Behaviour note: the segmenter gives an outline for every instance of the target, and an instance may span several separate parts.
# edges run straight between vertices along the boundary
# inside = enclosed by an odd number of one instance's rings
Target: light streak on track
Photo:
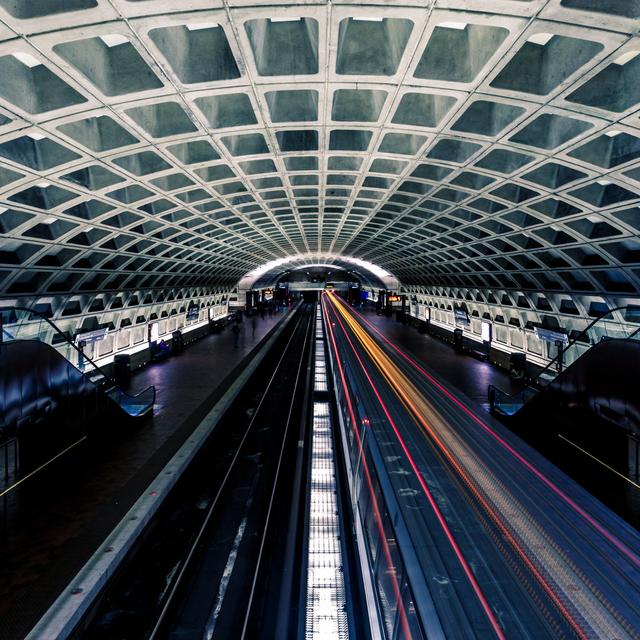
[[[336,316],[344,331],[345,336],[362,368],[364,374],[381,406],[386,417],[389,422],[412,469],[451,546],[462,567],[464,572],[481,604],[497,637],[504,640],[505,636],[478,582],[454,537],[443,515],[417,466],[392,417],[377,388],[368,373],[366,367],[358,354],[356,349],[348,335],[340,318]]]
[[[381,405],[419,482],[429,499],[428,488],[370,376],[349,335],[347,328],[374,363],[392,390],[432,442],[436,445],[451,467],[498,529],[579,638],[601,637],[612,638],[635,637],[634,630],[614,609],[601,593],[592,593],[589,583],[557,544],[545,532],[526,509],[509,491],[426,399],[420,391],[355,318],[350,308],[332,294],[323,298],[331,301],[331,308],[365,375]],[[527,461],[494,431],[413,361],[382,336],[384,340],[430,380],[444,394],[485,429],[521,463],[541,479],[592,525],[595,521],[560,489]],[[447,535],[498,637],[503,637],[491,610],[459,552],[450,530]],[[618,548],[636,555],[599,524],[596,529]],[[509,514],[508,520],[501,514]]]
[[[416,370],[420,373],[435,387],[454,403],[503,447],[561,498],[587,522],[602,535],[613,545],[626,556],[629,561],[637,567],[640,567],[640,556],[630,549],[608,531],[554,483],[538,470],[509,444],[500,435],[424,369],[414,360],[395,345],[381,332],[363,316],[354,310],[349,310],[354,314],[373,331],[390,347],[404,359]],[[332,298],[337,304],[344,305],[342,301],[336,298]]]
[[[338,351],[331,323],[327,323],[330,341],[336,355],[336,362],[338,366],[341,383],[347,404],[349,416],[353,430],[355,434],[367,482],[367,486],[374,511],[374,516],[381,541],[383,545],[383,549],[388,571],[392,581],[396,605],[399,611],[403,633],[406,640],[410,640],[412,636],[402,598],[396,573],[387,540],[387,535],[384,528],[371,477],[363,450],[362,440],[349,392],[344,372],[338,356]]]

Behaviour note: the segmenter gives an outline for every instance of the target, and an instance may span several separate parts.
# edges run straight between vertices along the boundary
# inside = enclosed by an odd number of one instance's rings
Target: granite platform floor
[[[520,387],[513,381],[505,370],[467,354],[457,354],[452,345],[427,334],[420,334],[416,328],[398,322],[395,318],[376,314],[374,309],[366,308],[363,312],[366,320],[370,322],[398,347],[427,365],[443,382],[453,386],[488,411],[487,388],[492,384],[509,393]]]

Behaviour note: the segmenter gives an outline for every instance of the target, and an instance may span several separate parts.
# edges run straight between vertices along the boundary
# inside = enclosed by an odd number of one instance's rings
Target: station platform
[[[230,326],[218,334],[211,334],[189,345],[183,353],[134,372],[130,389],[133,393],[155,384],[157,396],[153,419],[128,433],[120,430],[114,438],[86,439],[76,444],[66,453],[2,498],[2,522],[0,526],[0,619],[0,640],[11,640],[24,637],[157,475],[250,360],[259,345],[285,315],[277,314],[272,317],[256,317],[255,335],[251,319],[244,319],[237,344]],[[452,391],[458,390],[476,405],[488,411],[487,388],[491,383],[510,393],[518,387],[507,372],[492,364],[455,351],[452,345],[389,317],[376,314],[375,309],[364,308],[363,317],[396,346],[423,364]],[[602,483],[602,473],[576,452],[563,450],[564,464],[557,465],[630,521],[626,512],[587,483],[588,475],[611,489],[616,487],[609,481]]]
[[[377,314],[374,308],[367,307],[358,311],[390,340],[429,367],[446,383],[452,385],[476,403],[488,411],[487,391],[490,383],[510,393],[519,388],[506,371],[486,361],[482,361],[468,354],[457,354],[452,345],[428,334],[421,334],[414,328],[397,321],[395,318]]]
[[[134,372],[131,387],[134,392],[153,384],[157,391],[157,402],[153,418],[131,432],[118,431],[114,438],[83,439],[40,471],[5,494],[0,503],[2,518],[0,525],[0,640],[22,639],[84,564],[237,376],[265,338],[286,315],[281,313],[264,317],[256,316],[255,331],[251,319],[244,318],[237,343],[229,326],[218,334],[211,334],[189,345],[183,353]]]

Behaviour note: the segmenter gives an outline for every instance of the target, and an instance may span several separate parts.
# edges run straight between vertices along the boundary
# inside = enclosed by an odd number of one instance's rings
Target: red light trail
[[[376,498],[373,484],[364,453],[362,442],[346,381],[331,323],[325,323],[329,329],[330,339],[335,355],[335,361],[338,367],[341,382],[353,430],[356,437],[370,496],[374,511],[374,515],[380,538],[383,546],[386,564],[392,581],[396,605],[399,611],[403,632],[407,640],[412,638],[405,609],[397,579],[396,573],[379,509]]]
[[[382,408],[415,475],[449,542],[486,614],[492,627],[498,638],[505,640],[505,636],[469,565],[433,497],[412,456],[376,386],[367,371],[340,318],[336,315],[338,321],[348,342],[352,349],[360,365],[365,376]]]
[[[621,552],[634,564],[640,568],[640,557],[609,532],[565,493],[554,483],[538,470],[478,416],[417,363],[394,344],[361,314],[354,310],[350,310],[386,343],[434,385],[440,391],[453,402],[488,433],[494,439],[528,469],[550,488],[579,514],[583,518]],[[335,301],[344,305],[343,301],[334,296]]]
[[[580,572],[557,544],[549,538],[523,506],[465,444],[464,440],[448,426],[414,385],[355,319],[356,315],[449,399],[488,433],[520,463],[530,470],[610,542],[617,542],[616,547],[636,558],[635,554],[607,531],[551,481],[413,360],[394,345],[372,325],[335,296],[329,295],[330,304],[323,304],[328,319],[330,312],[338,323],[397,440],[419,483],[497,636],[503,638],[503,632],[472,571],[435,501],[379,390],[370,375],[350,335],[354,336],[413,419],[435,445],[516,554],[578,637],[586,639],[594,632],[599,638],[603,632],[608,636],[630,628],[604,597],[591,592],[588,581],[584,582],[585,589],[579,591],[572,587],[570,596],[566,586],[582,580]],[[501,515],[510,509],[517,515],[508,522]],[[588,623],[590,631],[585,630],[580,619]],[[333,336],[333,343],[338,363],[337,345]],[[437,419],[437,430],[429,421]],[[607,614],[597,613],[602,606]],[[546,576],[554,578],[551,583]]]

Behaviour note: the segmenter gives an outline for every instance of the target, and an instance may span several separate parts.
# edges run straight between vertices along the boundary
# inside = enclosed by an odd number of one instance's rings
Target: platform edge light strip
[[[309,505],[309,531],[307,567],[307,590],[305,636],[306,640],[345,640],[349,638],[339,520],[337,513],[336,467],[334,457],[334,445],[328,401],[313,401],[313,412],[311,468],[311,481]],[[314,392],[326,392],[326,365],[322,342],[317,339],[315,354],[315,377]],[[319,306],[316,318],[316,338],[323,332]]]

